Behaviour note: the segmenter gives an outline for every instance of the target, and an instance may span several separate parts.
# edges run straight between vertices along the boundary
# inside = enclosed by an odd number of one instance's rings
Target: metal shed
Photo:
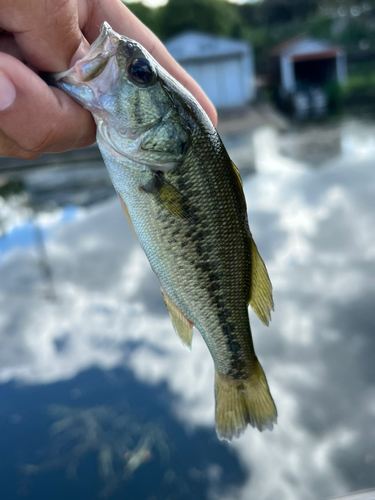
[[[341,84],[345,81],[346,75],[346,54],[341,48],[324,41],[305,37],[298,37],[277,46],[271,51],[272,70],[273,76],[279,86],[281,91],[285,94],[290,94],[295,92],[301,88],[312,87],[323,87],[331,81],[335,81]]]
[[[251,101],[255,96],[255,85],[253,55],[252,49],[247,43],[195,32],[187,32],[170,39],[165,45],[171,54],[200,85],[216,107],[220,109],[241,106]]]

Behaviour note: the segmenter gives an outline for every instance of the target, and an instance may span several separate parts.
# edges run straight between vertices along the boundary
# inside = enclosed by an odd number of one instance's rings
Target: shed
[[[166,42],[166,47],[171,54],[199,84],[216,107],[220,109],[242,106],[251,101],[255,96],[255,84],[253,54],[252,48],[247,43],[196,32],[187,32],[173,38]]]
[[[328,42],[301,36],[290,40],[275,47],[271,52],[271,62],[272,74],[274,81],[278,86],[282,94],[291,94],[297,91],[312,87],[323,87],[328,83],[334,81],[341,84],[346,80],[346,54],[343,49]]]

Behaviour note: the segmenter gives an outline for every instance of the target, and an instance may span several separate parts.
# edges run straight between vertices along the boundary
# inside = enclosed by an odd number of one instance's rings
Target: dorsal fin
[[[161,289],[164,301],[170,315],[174,329],[180,338],[183,344],[189,352],[191,351],[192,343],[192,331],[194,326],[181,312],[165,292]]]
[[[251,243],[251,286],[249,303],[256,314],[263,323],[268,326],[269,322],[271,319],[271,311],[274,310],[274,305],[272,295],[272,285],[265,265],[259,253],[255,243],[252,237],[250,237]]]
[[[236,175],[238,183],[242,190],[243,182],[242,184],[242,179],[238,168],[232,160],[231,161],[232,167]]]
[[[249,304],[262,322],[268,326],[269,322],[271,319],[271,313],[274,309],[274,305],[272,295],[272,285],[265,265],[259,253],[255,243],[251,235],[250,234],[251,258],[251,286],[250,291]],[[232,166],[238,190],[242,199],[244,211],[246,214],[246,201],[243,193],[242,184],[242,180],[237,166],[231,161]]]

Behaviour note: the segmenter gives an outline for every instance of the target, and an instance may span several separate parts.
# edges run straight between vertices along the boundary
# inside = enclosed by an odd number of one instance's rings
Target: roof
[[[191,59],[202,59],[243,54],[249,53],[250,47],[248,43],[239,41],[197,32],[186,32],[168,40],[165,44],[166,48],[176,60],[181,61]]]
[[[297,36],[292,38],[278,44],[272,48],[269,52],[271,56],[278,56],[291,46],[297,43],[306,38],[304,35],[299,35]]]
[[[282,43],[276,46],[271,50],[270,55],[274,57],[287,57],[293,60],[300,60],[315,59],[327,57],[336,57],[344,54],[343,49],[326,41],[315,39],[304,36],[299,36]]]

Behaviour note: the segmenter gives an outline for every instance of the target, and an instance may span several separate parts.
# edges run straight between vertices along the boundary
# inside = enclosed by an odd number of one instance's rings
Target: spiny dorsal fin
[[[255,244],[252,237],[250,237],[251,243],[251,286],[249,303],[256,314],[263,323],[268,326],[269,322],[271,319],[271,311],[274,310],[274,305],[272,295],[272,285],[268,275],[268,272]]]
[[[235,164],[231,161],[232,170],[234,174],[234,180],[236,185],[237,191],[237,196],[241,203],[244,216],[247,220],[247,208],[245,196],[243,190],[243,185],[239,170]]]
[[[165,292],[161,289],[164,301],[170,315],[174,329],[180,338],[183,344],[189,352],[191,351],[192,343],[192,335],[193,325],[181,312]]]
[[[241,187],[241,189],[243,185],[241,177],[239,171],[238,167],[236,166],[232,160],[231,161],[232,167],[236,175],[237,179],[237,181]]]

